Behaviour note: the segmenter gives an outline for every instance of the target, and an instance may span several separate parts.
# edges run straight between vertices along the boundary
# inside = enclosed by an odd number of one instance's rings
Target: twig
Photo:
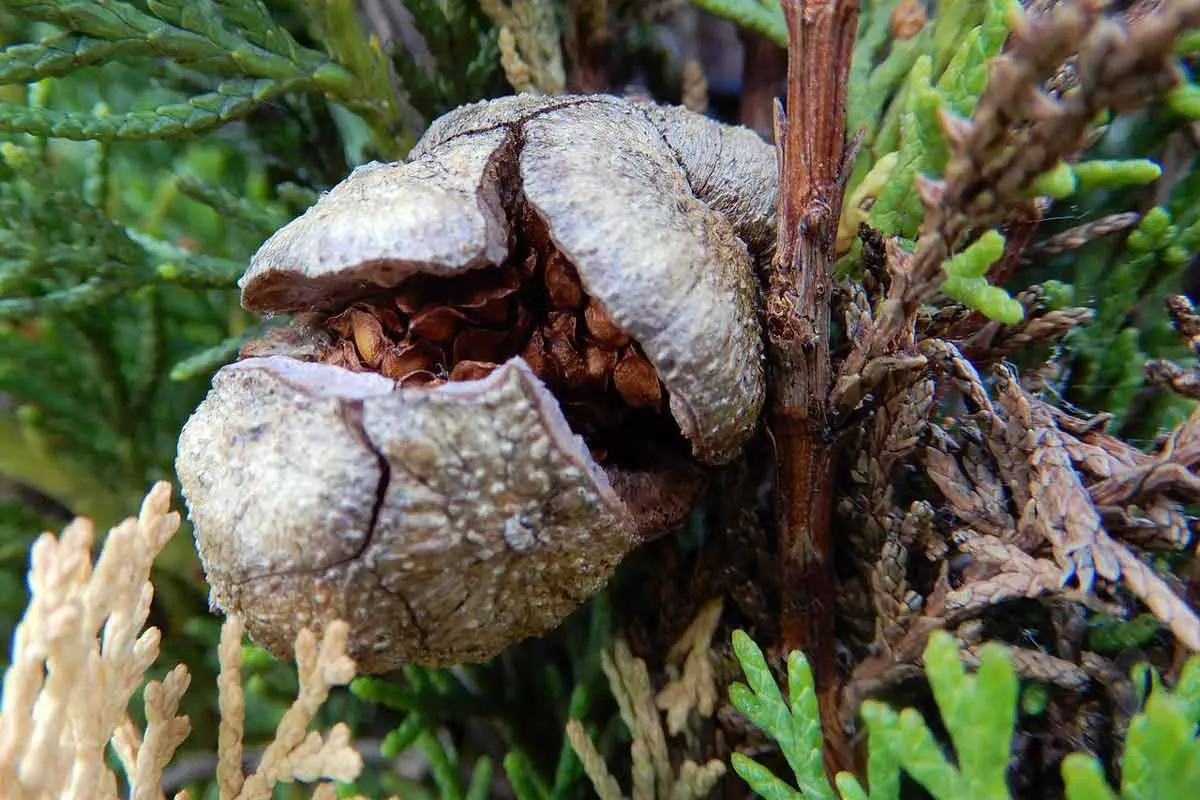
[[[776,105],[776,140],[780,148],[779,240],[767,291],[767,313],[772,382],[771,427],[777,451],[777,516],[782,572],[781,642],[784,650],[803,649],[812,664],[823,717],[827,725],[827,766],[835,770],[850,767],[849,747],[836,721],[837,687],[834,632],[835,586],[830,529],[833,454],[828,435],[829,396],[832,380],[829,346],[831,275],[848,158],[845,142],[845,95],[859,9],[858,0],[792,0],[783,4],[789,39],[787,115]]]

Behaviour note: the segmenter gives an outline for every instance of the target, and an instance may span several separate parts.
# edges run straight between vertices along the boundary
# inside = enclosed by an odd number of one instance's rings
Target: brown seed
[[[448,381],[456,381],[477,380],[488,376],[498,365],[494,362],[467,360],[456,363],[450,372]]]
[[[509,344],[510,333],[506,331],[494,331],[475,328],[469,328],[460,332],[453,342],[452,359],[456,364],[461,361],[480,361],[498,363],[512,354]]]
[[[407,374],[397,382],[400,388],[434,388],[447,382],[428,370],[417,370]]]
[[[589,336],[597,342],[610,348],[619,348],[629,344],[630,338],[617,327],[601,303],[594,298],[589,298],[584,313],[584,320]]]
[[[636,408],[656,408],[661,404],[662,393],[656,372],[650,362],[632,346],[623,351],[617,364],[613,371],[613,382],[619,394],[626,403]]]
[[[325,329],[325,319],[324,315],[302,314],[295,317],[291,325],[269,329],[260,337],[247,342],[239,349],[238,358],[243,359],[259,356],[284,355],[304,361],[320,361],[324,359],[333,342],[330,332]]]
[[[324,363],[342,367],[355,372],[366,371],[352,342],[347,340],[342,340],[327,351],[320,360]]]
[[[545,381],[550,373],[550,368],[545,351],[545,343],[540,329],[535,329],[532,333],[529,340],[519,355],[537,377]]]
[[[537,274],[539,261],[537,251],[530,251],[522,260],[519,266],[519,271],[522,279],[527,279],[531,278]]]
[[[580,383],[586,376],[586,368],[581,353],[574,347],[577,336],[577,320],[574,313],[563,311],[551,311],[547,316],[547,322],[542,329],[544,349],[552,370],[551,374],[569,384]]]
[[[411,316],[426,303],[430,295],[429,281],[422,274],[408,278],[394,289],[393,301],[399,311],[407,316]]]
[[[497,298],[510,296],[516,292],[520,285],[520,276],[516,268],[510,265],[500,267],[488,268],[472,271],[454,281],[451,293],[451,304],[462,309],[471,309],[478,308]]]
[[[353,341],[363,361],[369,367],[376,370],[380,365],[388,343],[379,319],[369,312],[351,308],[350,315]]]
[[[378,319],[385,334],[393,338],[398,339],[403,337],[407,329],[407,319],[402,317],[395,311],[389,308],[383,307],[374,307],[372,312]]]
[[[526,238],[527,244],[531,251],[534,269],[528,274],[533,274],[536,268],[538,254],[548,253],[553,247],[545,221],[535,209],[525,202],[521,210],[521,226]],[[530,262],[528,258],[525,262],[528,266]]]
[[[469,321],[465,315],[456,309],[443,305],[430,305],[423,308],[412,317],[409,327],[410,333],[419,338],[438,343],[449,342],[463,325]]]
[[[351,338],[353,334],[353,329],[351,321],[351,314],[353,307],[340,313],[329,317],[325,323],[330,330],[341,338]]]
[[[618,362],[618,355],[616,351],[593,343],[589,343],[585,346],[584,357],[586,374],[589,382],[602,388],[606,387],[612,372]]]
[[[547,355],[554,369],[555,374],[559,377],[568,385],[576,385],[582,383],[587,377],[587,367],[582,354],[573,347],[568,341],[559,338],[547,339],[546,346]]]
[[[398,346],[390,348],[384,354],[379,371],[386,377],[396,380],[402,380],[412,373],[421,370],[435,372],[437,364],[445,362],[445,354],[441,349],[426,341],[404,342]]]
[[[516,297],[510,295],[491,298],[474,307],[460,306],[464,313],[473,323],[484,326],[496,328],[509,324],[512,318],[513,310],[517,304]]]
[[[543,333],[547,341],[551,339],[560,339],[572,344],[576,343],[577,335],[577,319],[574,313],[562,311],[552,311],[547,314],[547,320],[543,327]]]
[[[552,251],[547,258],[545,268],[545,281],[551,308],[566,310],[579,308],[583,304],[584,298],[583,289],[576,270],[560,251]]]
[[[517,310],[516,319],[509,330],[510,336],[509,347],[514,352],[520,348],[523,343],[527,341],[529,336],[533,329],[534,323],[530,313],[525,307],[518,305]]]

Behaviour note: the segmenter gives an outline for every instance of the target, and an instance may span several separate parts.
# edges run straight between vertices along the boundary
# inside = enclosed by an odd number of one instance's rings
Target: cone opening
[[[600,301],[588,295],[573,264],[554,246],[542,219],[524,204],[514,212],[519,233],[506,261],[450,277],[418,273],[389,288],[381,287],[329,312],[305,314],[299,326],[309,333],[297,334],[297,327],[273,333],[273,340],[250,343],[241,353],[242,358],[283,350],[303,359],[339,366],[350,371],[377,373],[394,381],[397,388],[436,388],[447,383],[482,379],[507,360],[519,355],[554,395],[573,431],[584,438],[597,462],[640,467],[649,445],[683,456],[690,450],[670,415],[667,391],[639,344],[617,327]]]

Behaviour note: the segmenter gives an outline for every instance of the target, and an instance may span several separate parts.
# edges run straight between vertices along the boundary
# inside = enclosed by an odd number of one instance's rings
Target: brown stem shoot
[[[767,310],[772,383],[771,426],[777,453],[777,518],[782,575],[781,643],[784,650],[802,649],[812,665],[828,741],[827,766],[838,769],[850,767],[847,742],[836,722],[837,683],[834,634],[835,582],[830,517],[832,504],[834,459],[828,430],[832,376],[830,357],[830,302],[836,231],[844,193],[843,177],[848,173],[845,134],[845,97],[859,8],[858,0],[790,0],[783,4],[789,35],[787,115],[776,106],[776,140],[780,149],[779,219],[777,249],[768,283]]]

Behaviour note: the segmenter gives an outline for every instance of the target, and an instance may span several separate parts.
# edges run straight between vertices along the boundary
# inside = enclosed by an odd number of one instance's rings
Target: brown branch
[[[834,633],[835,585],[830,517],[832,503],[834,458],[828,435],[829,397],[832,380],[829,345],[831,285],[836,233],[844,192],[843,176],[847,173],[845,135],[845,95],[858,15],[858,0],[790,0],[783,4],[789,35],[787,117],[776,107],[776,140],[780,148],[779,219],[777,249],[767,288],[767,317],[772,380],[771,421],[777,460],[777,518],[782,576],[781,643],[785,651],[803,650],[812,664],[822,715],[826,723],[827,766],[833,770],[850,768],[852,760],[844,733],[837,724],[837,683]]]

